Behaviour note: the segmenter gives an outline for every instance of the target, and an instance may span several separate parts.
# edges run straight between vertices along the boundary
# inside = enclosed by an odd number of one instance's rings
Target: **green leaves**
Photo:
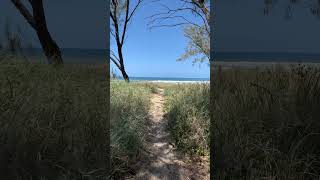
[[[184,34],[189,40],[189,41],[184,54],[178,59],[178,61],[185,60],[193,57],[194,58],[193,62],[204,62],[209,60],[210,56],[210,36],[208,32],[206,30],[204,25],[199,27],[197,26],[191,25],[184,28]]]

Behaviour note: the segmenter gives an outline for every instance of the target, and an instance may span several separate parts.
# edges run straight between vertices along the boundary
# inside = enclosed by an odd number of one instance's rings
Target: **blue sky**
[[[184,36],[182,27],[173,28],[163,27],[150,30],[147,25],[150,20],[146,18],[154,14],[163,10],[159,4],[152,4],[150,3],[142,5],[135,15],[128,29],[128,36],[125,43],[124,48],[125,65],[127,73],[132,77],[170,77],[201,78],[205,78],[209,77],[210,69],[207,63],[198,64],[193,64],[191,59],[184,61],[176,61],[184,52],[187,45],[188,41]],[[171,7],[179,6],[179,1],[174,1],[164,0],[162,2]],[[111,49],[115,49],[115,43],[111,41]],[[110,68],[117,69],[113,63]],[[192,18],[196,21],[198,20]]]

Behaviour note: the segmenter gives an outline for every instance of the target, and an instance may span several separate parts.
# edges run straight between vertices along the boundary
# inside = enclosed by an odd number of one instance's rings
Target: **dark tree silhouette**
[[[123,51],[123,47],[129,23],[138,8],[141,4],[143,0],[136,0],[136,2],[134,5],[132,10],[129,9],[133,5],[130,0],[112,0],[110,6],[110,16],[112,21],[111,26],[110,32],[111,34],[115,39],[117,47],[117,55],[112,51],[110,55],[111,60],[117,67],[121,72],[124,79],[128,82],[129,82],[129,77],[125,69]]]
[[[43,5],[43,1],[41,0],[28,0],[28,1],[32,8],[32,13],[30,13],[28,8],[19,0],[11,0],[11,1],[20,13],[35,31],[37,35],[45,55],[46,55],[49,64],[63,64],[63,61],[60,50],[58,46],[54,40],[52,38],[48,30]]]

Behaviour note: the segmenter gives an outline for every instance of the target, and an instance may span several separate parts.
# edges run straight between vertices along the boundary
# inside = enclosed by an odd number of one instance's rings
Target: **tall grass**
[[[101,80],[106,75],[94,68],[65,66],[58,68],[54,68],[50,66],[36,64],[16,63],[0,63],[0,70],[0,179],[69,179],[94,179],[99,178],[104,179],[107,175],[105,156],[106,146],[109,143],[106,132],[108,127],[106,110],[108,105],[107,99],[105,91],[107,86],[106,82]]]
[[[146,84],[136,83],[127,83],[123,81],[116,81],[111,81],[111,141],[112,163],[112,175],[114,179],[118,179],[129,174],[134,172],[132,165],[136,163],[141,157],[141,153],[144,147],[144,140],[147,130],[147,126],[148,112],[150,103],[149,96],[151,92],[152,86]]]
[[[210,108],[212,112],[212,137],[214,138],[213,151],[214,166],[216,169],[214,178],[219,179],[320,179],[320,140],[320,70],[300,65],[289,69],[279,66],[264,71],[252,70],[249,71],[237,69],[222,71],[215,80],[212,91],[212,103]]]
[[[165,96],[166,100],[165,105],[166,113],[166,117],[168,120],[168,127],[175,142],[177,148],[184,152],[193,153],[200,155],[209,155],[209,128],[210,124],[209,113],[209,84],[191,84],[189,85],[185,84],[181,85],[168,86],[165,90]]]

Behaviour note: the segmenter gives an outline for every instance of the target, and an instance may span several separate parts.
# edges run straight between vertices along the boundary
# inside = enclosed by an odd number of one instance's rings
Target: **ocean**
[[[214,53],[213,61],[222,62],[286,62],[295,63],[299,62],[304,63],[320,63],[320,53],[313,53],[293,52],[218,52]]]
[[[64,61],[64,63],[69,64],[101,64],[106,63],[107,59],[108,51],[105,49],[80,49],[66,48],[62,48],[61,51]],[[27,58],[30,62],[34,62],[47,63],[46,57],[44,55],[42,49],[36,48],[28,48],[30,49],[25,49],[24,48],[23,53]]]
[[[62,55],[64,59],[64,63],[69,64],[98,64],[105,63],[107,58],[107,50],[101,49],[77,49],[63,48],[65,49],[61,49]],[[209,82],[209,77],[207,78],[187,78],[167,77],[132,77],[131,76],[130,81],[141,82],[145,81],[152,82],[175,83],[196,83]],[[42,50],[42,49],[35,48],[29,49],[24,49],[23,54],[27,57],[29,61],[34,62],[48,63],[46,61],[45,55],[44,57]],[[117,78],[121,80],[123,78]]]
[[[216,52],[214,54],[213,61],[222,62],[297,62],[316,63],[320,63],[320,53],[314,53],[292,52]],[[66,63],[102,63],[106,62],[108,53],[107,49],[86,49],[66,48],[62,48],[61,51]],[[24,49],[23,52],[27,57],[35,57],[39,58],[40,57],[45,59],[43,54],[42,49],[36,48],[30,48],[28,49]]]
[[[130,81],[135,82],[144,82],[167,83],[208,83],[210,80],[210,78],[186,78],[168,77],[130,77]],[[122,80],[123,80],[123,78],[119,77],[121,78],[116,78]]]
[[[320,53],[309,53],[287,52],[218,52],[214,54],[213,62],[217,65],[222,65],[223,68],[230,68],[235,67],[246,68],[265,67],[269,67],[275,64],[282,64],[287,65],[291,63],[299,63],[310,64],[313,66],[320,66]],[[67,64],[103,64],[107,62],[108,51],[105,49],[88,49],[62,48],[61,50],[64,61]],[[164,77],[132,77],[131,80],[134,81],[142,81],[165,82],[204,82],[209,81],[209,78],[186,78]],[[35,62],[47,63],[45,56],[43,54],[42,49],[36,48],[31,48],[27,49],[24,49],[24,54],[28,57],[28,61]]]

